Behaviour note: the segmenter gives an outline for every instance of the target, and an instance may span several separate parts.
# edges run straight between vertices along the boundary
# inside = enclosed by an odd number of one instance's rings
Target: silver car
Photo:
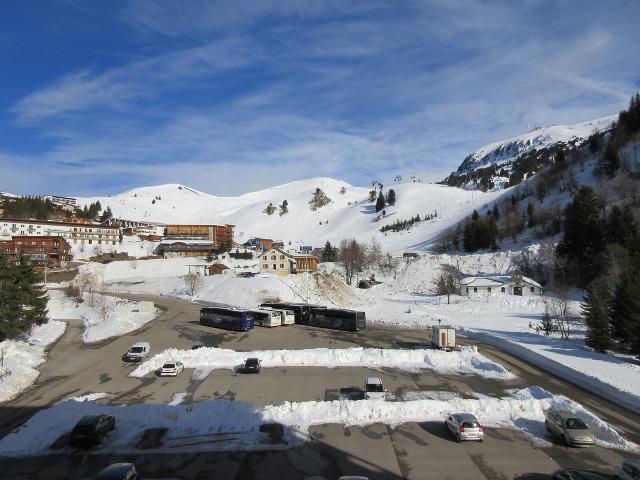
[[[594,445],[595,441],[594,436],[582,419],[569,411],[559,411],[551,409],[546,412],[545,428],[551,433],[560,438],[563,443],[568,446],[574,446],[578,447]]]
[[[474,415],[466,413],[457,413],[448,416],[445,421],[445,425],[450,432],[455,436],[457,441],[460,442],[464,440],[483,441],[484,439],[484,430]]]

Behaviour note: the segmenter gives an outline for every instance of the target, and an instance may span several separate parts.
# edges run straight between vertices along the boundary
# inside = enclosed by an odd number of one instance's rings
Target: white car
[[[159,376],[177,376],[177,374],[183,371],[184,367],[183,363],[179,361],[169,362],[165,363],[159,371]]]
[[[615,478],[621,480],[636,480],[640,479],[640,460],[624,459],[620,466],[616,466],[614,470]]]
[[[457,413],[448,416],[445,421],[445,425],[450,432],[455,436],[458,442],[465,440],[484,441],[484,430],[474,415],[466,413]]]
[[[373,399],[376,400],[385,400],[386,392],[383,386],[381,379],[376,377],[368,377],[365,381],[364,398],[367,400]]]

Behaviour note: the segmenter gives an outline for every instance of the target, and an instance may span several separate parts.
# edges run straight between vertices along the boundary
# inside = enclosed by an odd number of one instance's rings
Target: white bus
[[[282,325],[282,316],[279,312],[272,310],[268,310],[258,309],[256,310],[249,310],[248,312],[254,316],[255,320],[255,325],[266,327],[273,327]]]
[[[281,325],[291,325],[295,324],[295,312],[292,310],[284,309],[280,308],[260,307],[260,310],[268,310],[280,313],[281,317]]]

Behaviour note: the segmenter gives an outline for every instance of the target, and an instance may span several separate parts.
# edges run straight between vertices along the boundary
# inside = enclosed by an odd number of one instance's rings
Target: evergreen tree
[[[605,353],[611,346],[611,329],[610,325],[611,311],[609,295],[604,284],[599,280],[594,280],[587,286],[587,295],[583,304],[581,304],[582,312],[587,328],[585,339],[585,344],[590,347],[599,352]]]
[[[385,198],[382,192],[382,190],[379,194],[377,199],[375,208],[376,212],[378,212],[385,208]]]
[[[529,202],[527,208],[527,212],[528,220],[527,225],[529,228],[533,228],[536,225],[535,208],[531,202]]]
[[[376,192],[375,190],[371,190],[369,193],[369,201],[373,203],[376,199]]]
[[[567,258],[570,264],[571,273],[578,285],[583,287],[592,281],[600,272],[602,264],[602,255],[605,245],[605,229],[599,215],[599,207],[597,199],[591,187],[583,186],[577,191],[572,200],[565,209],[564,230],[564,235],[558,246],[558,253]]]
[[[330,242],[328,240],[325,244],[322,254],[323,260],[327,262],[334,262],[336,259],[336,248],[332,246]]]
[[[540,327],[543,332],[545,336],[549,336],[553,331],[554,326],[553,325],[553,321],[550,314],[548,305],[545,301],[545,309],[542,318],[541,322]]]
[[[614,338],[624,344],[633,346],[639,340],[637,336],[640,325],[640,273],[637,268],[629,268],[622,273],[615,290],[611,320],[612,333]]]
[[[610,178],[612,178],[620,168],[620,160],[617,153],[616,149],[611,141],[610,141],[605,149],[603,160],[603,172]]]
[[[390,189],[388,192],[387,198],[386,200],[388,204],[388,205],[392,206],[395,205],[396,201],[396,194],[394,189]]]
[[[27,331],[33,324],[40,325],[47,321],[47,308],[48,296],[41,275],[35,271],[30,261],[23,256],[16,267],[16,271],[18,291],[18,300],[22,306],[23,313],[22,320],[22,331]]]

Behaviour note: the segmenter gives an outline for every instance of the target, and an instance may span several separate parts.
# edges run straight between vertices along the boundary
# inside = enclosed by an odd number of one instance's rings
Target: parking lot
[[[356,334],[294,326],[271,329],[257,328],[246,333],[226,332],[198,326],[198,305],[164,298],[152,298],[165,311],[159,318],[137,332],[88,347],[80,342],[81,326],[74,323],[52,349],[36,386],[14,401],[2,406],[0,413],[0,435],[4,436],[40,408],[69,397],[92,392],[107,392],[114,395],[112,403],[168,403],[177,394],[186,394],[185,403],[218,398],[246,401],[260,405],[278,404],[284,401],[329,400],[361,397],[364,377],[380,376],[394,401],[422,391],[432,396],[451,391],[467,399],[477,395],[504,396],[507,389],[538,385],[555,393],[562,393],[583,404],[627,433],[629,439],[637,441],[638,417],[491,348],[480,346],[481,352],[507,365],[518,377],[508,381],[491,380],[469,375],[439,375],[427,370],[414,373],[388,369],[295,367],[263,369],[261,374],[245,375],[229,370],[215,370],[201,379],[191,379],[192,370],[186,370],[176,378],[161,378],[151,374],[141,380],[126,376],[135,366],[122,361],[121,356],[133,342],[145,340],[151,342],[152,354],[170,347],[187,348],[196,343],[238,350],[273,349],[369,347],[384,348],[413,348],[428,343],[424,331],[372,327]],[[311,442],[291,449],[255,452],[187,454],[92,455],[84,451],[69,457],[58,454],[39,457],[26,462],[15,459],[0,459],[6,478],[89,478],[108,462],[133,459],[147,478],[211,478],[212,473],[227,478],[336,478],[341,474],[366,474],[373,478],[478,478],[505,479],[533,473],[549,473],[560,467],[587,467],[608,471],[622,459],[623,453],[597,447],[578,450],[557,445],[550,439],[537,439],[513,430],[488,429],[486,442],[457,444],[440,423],[407,423],[394,428],[380,424],[359,428],[345,428],[341,425],[324,425],[311,428]]]

